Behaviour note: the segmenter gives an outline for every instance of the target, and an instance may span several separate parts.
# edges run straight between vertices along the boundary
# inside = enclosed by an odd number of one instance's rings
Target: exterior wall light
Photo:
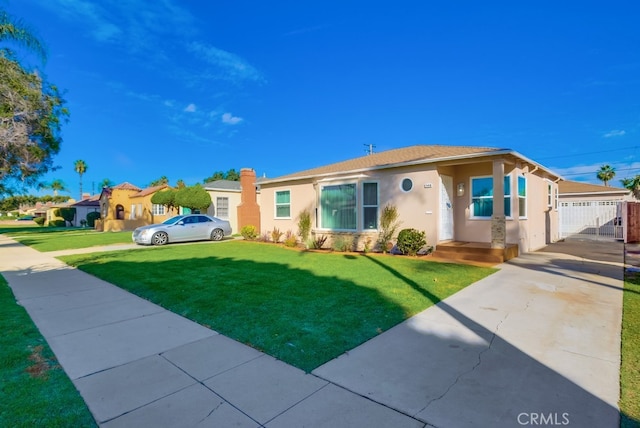
[[[465,184],[463,183],[458,183],[457,188],[457,196],[464,196],[465,192]]]

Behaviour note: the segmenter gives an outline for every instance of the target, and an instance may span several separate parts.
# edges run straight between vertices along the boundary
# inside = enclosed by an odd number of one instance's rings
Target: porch
[[[453,261],[461,261],[497,264],[519,256],[518,244],[506,244],[505,249],[496,248],[492,248],[490,243],[459,241],[448,241],[446,242],[438,243],[435,250],[432,255],[435,258]]]

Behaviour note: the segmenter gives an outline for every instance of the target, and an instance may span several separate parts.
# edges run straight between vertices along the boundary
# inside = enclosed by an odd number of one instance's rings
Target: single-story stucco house
[[[261,229],[266,232],[274,228],[296,232],[299,213],[306,209],[312,213],[312,233],[328,236],[329,240],[346,235],[355,237],[357,249],[362,249],[365,241],[375,242],[378,236],[380,212],[385,205],[392,203],[398,210],[402,228],[412,228],[426,232],[427,242],[438,250],[446,243],[456,245],[472,243],[499,251],[502,260],[515,256],[519,252],[535,251],[558,239],[558,215],[554,202],[561,177],[542,165],[510,149],[437,145],[417,145],[368,155],[275,178],[261,180]]]
[[[236,181],[230,180],[217,180],[203,184],[203,187],[210,195],[212,202],[211,206],[207,210],[207,214],[229,221],[233,232],[238,234],[241,228],[240,224],[238,207],[242,205],[244,195],[255,204],[254,208],[257,212],[260,201],[260,193],[257,189],[255,172],[251,169],[245,168],[241,170],[241,180]],[[250,187],[243,192],[243,182],[245,187]]]

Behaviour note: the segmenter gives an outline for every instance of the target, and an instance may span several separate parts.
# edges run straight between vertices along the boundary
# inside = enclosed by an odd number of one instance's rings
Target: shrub
[[[49,227],[65,227],[66,225],[66,221],[64,220],[53,220],[49,222]]]
[[[394,205],[388,204],[382,210],[380,218],[380,231],[377,243],[381,251],[386,252],[392,239],[401,223],[398,219],[399,215],[397,209]]]
[[[258,241],[263,242],[270,242],[270,235],[268,232],[264,232],[258,237]]]
[[[311,245],[309,246],[313,249],[322,249],[322,248],[325,243],[327,239],[327,236],[321,235],[316,235],[311,241]]]
[[[305,209],[299,214],[298,227],[298,234],[301,238],[303,242],[307,241],[311,230],[311,215],[309,210]]]
[[[274,228],[271,233],[271,237],[273,242],[277,244],[280,240],[283,234],[278,228],[274,227]]]
[[[76,213],[76,208],[74,207],[67,207],[63,208],[59,208],[57,211],[59,212],[56,214],[63,218],[66,222],[72,223],[75,217]]]
[[[81,222],[80,223],[81,227],[86,227],[87,223],[87,220],[83,219],[79,221]]]
[[[95,221],[99,219],[101,217],[99,212],[89,212],[86,216],[86,218],[88,226],[92,228],[95,227]]]
[[[423,248],[427,244],[425,236],[425,232],[422,232],[415,229],[403,229],[398,235],[397,246],[400,251],[404,254],[415,256],[419,250]]]
[[[297,246],[297,239],[296,237],[291,230],[289,230],[285,233],[284,244],[284,245],[288,247],[292,247],[292,248]]]
[[[352,239],[348,238],[349,237],[338,236],[333,240],[332,247],[335,251],[346,252],[350,250],[352,246]]]
[[[46,218],[44,217],[35,217],[33,220],[34,222],[40,226],[43,226],[46,220]]]
[[[249,240],[255,240],[258,235],[258,233],[256,227],[252,225],[246,225],[241,228],[241,232],[240,232],[244,239]]]

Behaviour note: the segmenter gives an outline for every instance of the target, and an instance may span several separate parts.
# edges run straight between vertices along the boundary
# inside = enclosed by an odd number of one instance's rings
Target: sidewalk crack
[[[483,350],[478,353],[477,362],[469,369],[459,374],[455,379],[446,389],[441,395],[431,400],[418,412],[415,414],[419,414],[429,408],[432,404],[442,399],[455,387],[462,377],[471,373],[475,371],[482,363],[482,356],[492,348],[494,341],[501,326],[506,320],[509,316],[508,312],[498,323],[492,334],[491,338],[487,347]],[[528,308],[529,303],[528,301],[527,306]]]

